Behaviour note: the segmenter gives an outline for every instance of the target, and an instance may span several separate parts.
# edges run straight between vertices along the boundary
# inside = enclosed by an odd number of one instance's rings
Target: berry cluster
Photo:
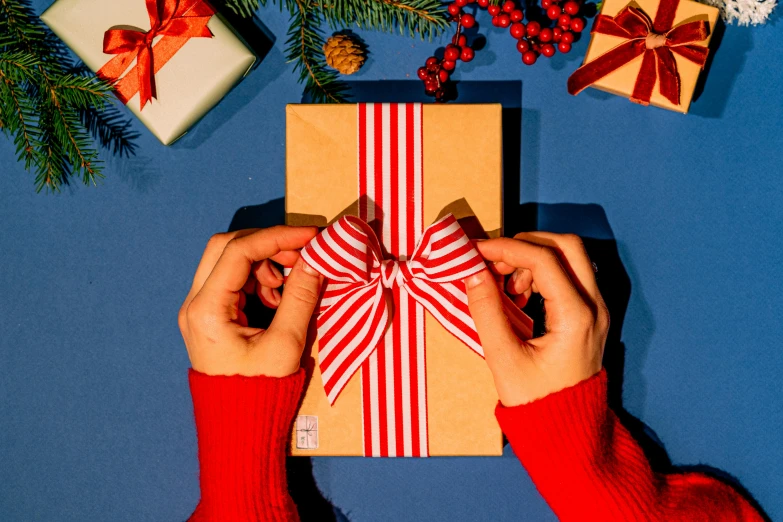
[[[417,75],[424,83],[427,95],[435,96],[436,101],[444,101],[447,92],[445,85],[448,81],[451,73],[455,68],[458,60],[465,62],[473,60],[475,54],[473,48],[467,45],[466,35],[461,34],[462,28],[468,29],[474,27],[476,23],[474,15],[462,12],[462,8],[469,3],[478,1],[480,6],[482,0],[457,0],[447,8],[453,20],[457,22],[457,31],[452,39],[452,43],[447,46],[442,60],[432,56],[427,59],[424,67],[420,67],[417,71]],[[489,0],[483,0],[483,3],[487,4]]]
[[[517,48],[522,55],[522,60],[527,66],[535,63],[539,55],[549,58],[555,54],[556,50],[564,54],[569,52],[577,34],[582,32],[585,28],[585,18],[579,17],[581,6],[577,0],[568,0],[564,2],[557,0],[541,0],[541,5],[547,18],[555,23],[554,27],[542,26],[541,22],[533,20],[525,24],[518,22],[511,25],[510,30],[511,36],[518,40]],[[512,1],[508,0],[503,4],[504,9]]]
[[[450,44],[445,49],[443,60],[433,56],[427,59],[425,66],[418,69],[418,76],[424,83],[426,94],[436,97],[436,101],[444,101],[447,94],[446,85],[459,60],[469,63],[474,57],[474,49],[467,45],[467,39],[461,32],[463,28],[468,29],[476,26],[475,16],[462,10],[470,4],[475,4],[480,8],[486,8],[492,17],[492,24],[497,27],[508,28],[511,35],[517,42],[517,48],[521,54],[523,63],[530,65],[534,64],[540,55],[550,58],[557,52],[568,53],[578,34],[585,30],[585,20],[580,14],[583,9],[583,0],[540,0],[541,10],[531,5],[526,14],[516,0],[505,0],[499,5],[487,0],[455,0],[446,7],[452,19],[457,25],[457,31]],[[527,13],[527,23],[523,22]]]

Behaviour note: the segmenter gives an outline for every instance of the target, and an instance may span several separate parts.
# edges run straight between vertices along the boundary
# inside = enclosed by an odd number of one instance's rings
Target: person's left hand
[[[212,236],[196,272],[192,287],[179,312],[179,324],[193,369],[209,375],[231,375],[284,377],[297,371],[305,344],[309,323],[319,296],[323,278],[300,259],[299,252],[317,233],[316,227],[293,227],[280,226],[267,229],[246,230]],[[243,310],[247,293],[256,292],[265,305],[278,309],[269,329],[250,328]],[[283,284],[283,277],[271,261],[293,266],[282,296],[278,289]]]

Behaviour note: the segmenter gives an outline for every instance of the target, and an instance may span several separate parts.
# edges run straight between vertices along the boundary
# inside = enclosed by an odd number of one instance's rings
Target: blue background
[[[514,208],[516,192],[510,194],[509,223],[578,233],[597,238],[601,282],[614,299],[614,331],[607,362],[623,380],[623,407],[654,429],[674,464],[709,464],[736,477],[773,519],[783,519],[783,438],[781,285],[783,197],[781,122],[783,117],[780,19],[762,28],[727,26],[700,97],[687,116],[632,103],[591,89],[575,98],[565,92],[565,81],[584,56],[586,38],[570,54],[524,68],[510,38],[490,25],[485,13],[478,18],[488,43],[471,64],[459,66],[455,78],[472,81],[462,101],[501,101],[512,109],[507,125],[506,172],[524,207]],[[54,196],[34,193],[32,176],[16,163],[10,141],[0,142],[0,521],[185,520],[198,500],[196,441],[186,377],[187,359],[175,316],[209,235],[227,229],[240,208],[261,205],[238,213],[236,224],[280,221],[284,188],[284,104],[300,102],[302,89],[282,56],[288,17],[269,7],[259,14],[277,41],[261,65],[181,141],[167,149],[141,127],[138,155],[126,160],[107,155],[106,179],[97,189],[75,185]],[[316,458],[311,467],[320,490],[352,521],[555,520],[508,447],[504,458],[407,460]],[[381,80],[413,80],[416,68],[439,46],[398,36],[361,32],[372,52],[367,64],[354,78],[365,91],[387,96]],[[455,129],[455,154],[470,154],[470,128]],[[308,482],[308,462],[295,464],[295,481]],[[420,84],[412,83],[396,96],[419,96]],[[34,2],[39,12],[50,2]]]

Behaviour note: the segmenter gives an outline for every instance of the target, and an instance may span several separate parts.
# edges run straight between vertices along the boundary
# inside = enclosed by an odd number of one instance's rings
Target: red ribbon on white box
[[[483,358],[483,350],[470,313],[463,279],[484,269],[486,265],[454,217],[449,214],[423,231],[422,142],[422,104],[359,104],[358,109],[359,147],[359,217],[345,216],[329,226],[301,251],[304,260],[327,278],[326,288],[318,309],[319,364],[327,397],[332,404],[350,379],[361,367],[364,456],[428,456],[427,407],[424,310],[428,311],[444,328]],[[506,298],[507,313],[519,335],[528,338],[532,335],[532,321]]]

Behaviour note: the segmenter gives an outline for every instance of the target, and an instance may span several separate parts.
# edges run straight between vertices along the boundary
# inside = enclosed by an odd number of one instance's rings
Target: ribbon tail
[[[659,83],[659,90],[662,95],[673,104],[680,105],[680,93],[681,89],[680,82],[676,61],[670,49],[665,47],[655,48],[655,54],[657,58],[657,64]]]
[[[648,51],[644,52],[641,68],[637,77],[633,92],[630,99],[634,102],[644,105],[648,105],[650,101],[657,77],[656,68],[656,53]]]
[[[151,51],[149,47],[143,47],[138,55],[137,64],[139,84],[140,104],[140,108],[143,110],[146,104],[152,100],[152,98],[156,96],[154,74],[154,64]]]
[[[569,93],[575,95],[582,91],[597,81],[626,64],[640,55],[644,53],[645,47],[644,41],[640,40],[631,40],[620,45],[600,56],[594,60],[583,65],[570,76],[567,83]]]
[[[377,348],[390,323],[389,303],[381,285],[377,284],[371,287],[364,287],[368,291],[356,293],[353,299],[346,295],[342,305],[336,305],[318,318],[319,365],[324,385],[324,389],[330,404],[334,403],[350,379]],[[367,310],[366,303],[371,303]]]

